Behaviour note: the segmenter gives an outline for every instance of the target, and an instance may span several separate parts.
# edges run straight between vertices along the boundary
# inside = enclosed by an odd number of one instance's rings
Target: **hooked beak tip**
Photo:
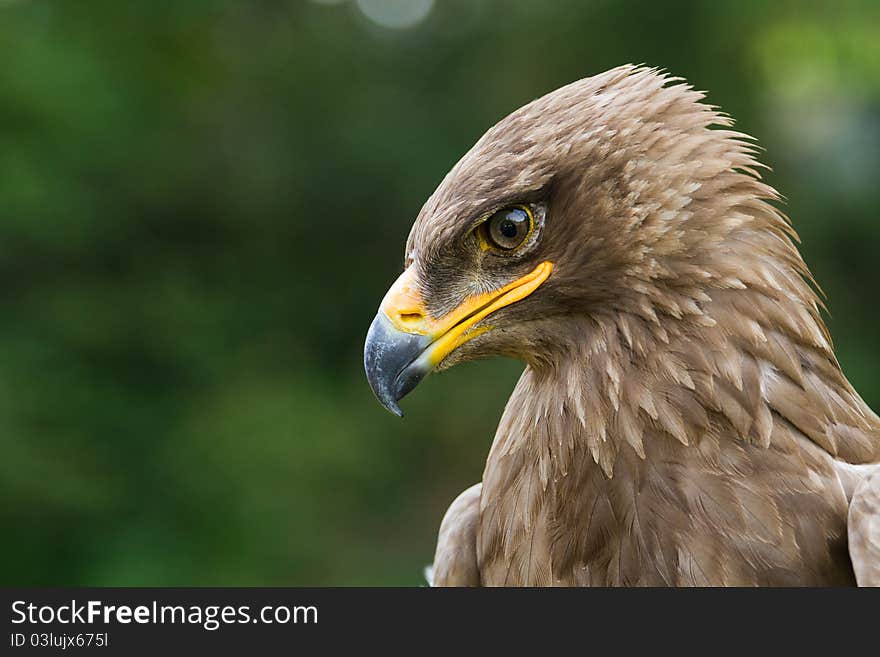
[[[364,367],[369,384],[378,401],[389,411],[400,418],[403,414],[398,402],[416,386],[429,372],[430,368],[419,361],[419,357],[432,340],[427,336],[406,333],[394,327],[381,309],[373,321],[367,334],[364,350]]]

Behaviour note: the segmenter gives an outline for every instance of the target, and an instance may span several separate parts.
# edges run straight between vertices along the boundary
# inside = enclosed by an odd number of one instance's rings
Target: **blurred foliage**
[[[361,370],[362,339],[383,292],[399,271],[408,225],[446,171],[489,125],[525,102],[571,80],[627,62],[647,62],[686,77],[759,139],[803,242],[803,252],[830,299],[832,329],[845,370],[868,402],[880,409],[880,309],[875,255],[880,251],[880,5],[876,2],[701,2],[437,0],[423,22],[395,31],[368,19],[371,2],[155,0],[0,0],[0,451],[3,584],[167,585],[419,584],[445,507],[460,490],[478,480],[500,411],[521,367],[508,361],[477,363],[431,378],[406,401],[402,422],[383,411],[371,396]]]

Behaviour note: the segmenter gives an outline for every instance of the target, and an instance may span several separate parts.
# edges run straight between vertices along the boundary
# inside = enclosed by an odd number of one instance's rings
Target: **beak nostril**
[[[399,321],[404,324],[411,324],[420,322],[425,318],[422,314],[418,312],[400,312],[398,315]]]

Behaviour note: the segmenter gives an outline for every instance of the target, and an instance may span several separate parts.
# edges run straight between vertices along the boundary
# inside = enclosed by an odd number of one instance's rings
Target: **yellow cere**
[[[537,289],[549,276],[553,268],[553,263],[546,261],[540,264],[530,273],[497,290],[468,297],[463,303],[442,318],[429,317],[415,283],[415,273],[412,266],[402,274],[388,292],[380,307],[395,328],[407,333],[430,336],[434,341],[428,349],[428,357],[431,365],[437,365],[450,353],[469,340],[488,330],[488,326],[470,330],[475,324],[500,309],[525,298]]]

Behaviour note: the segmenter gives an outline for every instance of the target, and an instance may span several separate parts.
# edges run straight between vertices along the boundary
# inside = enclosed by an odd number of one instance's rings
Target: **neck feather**
[[[646,441],[671,439],[688,446],[709,433],[766,447],[782,432],[801,435],[835,457],[855,464],[880,458],[880,420],[861,399],[841,372],[816,306],[753,283],[715,289],[689,313],[676,316],[654,305],[651,312],[622,312],[569,320],[567,349],[551,361],[527,367],[505,411],[493,449],[516,450],[518,443],[532,442],[545,478],[566,475],[586,449],[609,479],[622,450],[630,449],[644,459]]]

